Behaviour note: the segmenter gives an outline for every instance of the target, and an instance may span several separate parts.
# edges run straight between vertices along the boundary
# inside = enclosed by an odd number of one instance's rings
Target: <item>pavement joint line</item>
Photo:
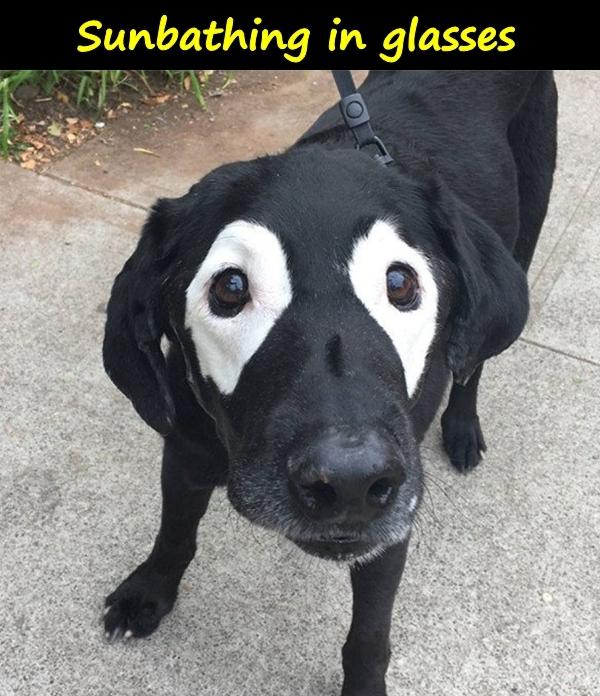
[[[594,171],[591,177],[588,185],[580,197],[573,211],[547,256],[541,268],[538,272],[531,286],[531,291],[533,292],[544,273],[548,265],[552,259],[559,245],[563,240],[572,222],[579,210],[584,200],[594,183],[597,176],[600,171],[600,163]],[[555,284],[552,284],[542,301],[538,304],[540,308],[544,305]]]
[[[150,206],[145,206],[111,194],[106,193],[98,189],[82,185],[50,172],[42,172],[37,175],[60,183],[86,192],[133,208],[139,210],[146,212],[150,212]]]
[[[574,354],[552,346],[547,345],[525,337],[521,337],[517,340],[541,349],[546,350],[565,357],[588,364],[594,367],[600,368],[600,363],[588,358],[580,356]]]

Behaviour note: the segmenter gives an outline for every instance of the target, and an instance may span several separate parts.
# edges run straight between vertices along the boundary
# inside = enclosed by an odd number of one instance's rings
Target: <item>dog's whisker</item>
[[[441,526],[441,523],[436,513],[434,499],[429,488],[426,478],[423,483],[423,488],[426,494],[426,495],[423,499],[423,503],[422,507],[430,513],[432,520],[437,526]]]

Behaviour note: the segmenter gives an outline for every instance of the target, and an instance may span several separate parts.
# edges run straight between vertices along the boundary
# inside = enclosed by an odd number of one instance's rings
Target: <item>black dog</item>
[[[412,520],[423,491],[418,445],[436,413],[451,373],[455,379],[442,420],[444,446],[454,467],[464,472],[476,465],[485,446],[476,411],[476,397],[483,361],[507,348],[522,331],[528,312],[527,271],[547,208],[556,152],[556,90],[551,72],[371,72],[362,89],[376,130],[388,146],[396,162],[387,168],[355,147],[336,106],[325,112],[303,138],[284,154],[219,167],[178,200],[159,200],[146,224],[137,248],[115,281],[108,309],[104,354],[106,371],[150,426],[164,436],[162,524],[152,553],[106,600],[105,627],[109,638],[149,635],[173,606],[181,577],[195,553],[197,528],[215,486],[226,485],[232,506],[249,520],[282,533],[309,553],[350,563],[355,612],[344,651],[344,696],[381,696],[385,691],[392,606],[404,564]],[[166,361],[160,348],[163,335],[170,345]]]

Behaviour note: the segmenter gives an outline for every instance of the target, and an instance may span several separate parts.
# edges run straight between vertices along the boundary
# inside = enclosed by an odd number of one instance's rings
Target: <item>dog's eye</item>
[[[390,303],[401,310],[408,310],[416,308],[419,302],[420,294],[418,280],[417,276],[414,270],[405,264],[396,263],[389,267],[387,271],[387,293]]]
[[[233,317],[239,313],[250,298],[247,276],[237,268],[228,268],[217,275],[213,280],[209,296],[209,303],[211,311],[218,316],[229,317]]]

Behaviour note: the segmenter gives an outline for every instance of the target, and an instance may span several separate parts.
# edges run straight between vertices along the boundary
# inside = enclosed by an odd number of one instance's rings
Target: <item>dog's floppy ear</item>
[[[136,249],[115,280],[108,305],[103,350],[104,367],[111,380],[132,402],[139,415],[154,429],[165,436],[172,430],[175,416],[175,411],[167,380],[165,360],[159,344],[168,322],[161,298],[161,285],[165,278],[169,263],[169,253],[165,248],[164,237],[168,234],[169,200],[159,200],[147,221]]]
[[[451,320],[451,331],[447,348],[447,361],[457,383],[465,384],[478,365],[486,359],[500,353],[513,343],[524,328],[529,310],[527,276],[494,230],[476,215],[474,211],[459,200],[438,180],[432,192],[435,199],[433,208],[437,233],[447,255],[455,266],[459,281],[459,290]]]

